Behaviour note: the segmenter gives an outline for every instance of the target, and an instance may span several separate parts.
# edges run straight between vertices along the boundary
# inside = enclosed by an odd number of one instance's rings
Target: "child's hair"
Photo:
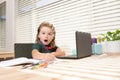
[[[53,40],[51,41],[50,46],[53,46],[54,48],[55,44],[55,34],[56,36],[55,27],[53,26],[54,25],[48,22],[45,21],[41,23],[38,28],[36,37],[36,41],[37,43],[41,43],[40,38],[38,36],[40,32],[41,28],[45,26],[51,29],[52,29],[54,36]]]

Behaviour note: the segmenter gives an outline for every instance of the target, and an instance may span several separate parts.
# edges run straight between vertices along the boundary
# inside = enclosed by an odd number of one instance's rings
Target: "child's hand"
[[[50,53],[46,53],[48,54],[44,54],[44,60],[49,61],[55,60],[56,57],[52,54]]]

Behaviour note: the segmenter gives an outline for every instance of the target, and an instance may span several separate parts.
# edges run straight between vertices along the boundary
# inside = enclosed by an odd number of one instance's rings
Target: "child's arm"
[[[48,53],[44,54],[45,53],[40,53],[37,49],[33,49],[32,52],[32,57],[35,59],[40,59],[49,61],[50,60],[54,60],[55,58],[56,57],[52,54]]]
[[[54,52],[50,53],[57,57],[58,56],[64,56],[65,54],[65,53],[61,48],[57,48],[56,52]]]

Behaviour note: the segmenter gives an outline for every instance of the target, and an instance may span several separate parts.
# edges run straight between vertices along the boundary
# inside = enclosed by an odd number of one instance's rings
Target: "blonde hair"
[[[45,26],[49,28],[53,31],[54,37],[50,44],[50,46],[56,47],[55,46],[55,34],[56,36],[55,27],[53,26],[54,25],[48,22],[45,21],[41,23],[38,28],[36,37],[36,41],[37,43],[41,43],[40,38],[38,36],[40,32],[41,28]]]

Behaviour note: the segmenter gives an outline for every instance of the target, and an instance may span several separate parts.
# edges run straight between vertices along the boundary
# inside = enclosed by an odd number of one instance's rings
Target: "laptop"
[[[75,32],[76,40],[76,53],[78,54],[74,55],[69,55],[57,57],[57,58],[64,59],[78,59],[90,56],[92,55],[91,41],[91,34],[86,32],[75,31],[77,32]]]
[[[14,46],[15,58],[23,57],[32,58],[32,53],[31,55],[32,49],[32,45],[35,43],[15,43]]]

